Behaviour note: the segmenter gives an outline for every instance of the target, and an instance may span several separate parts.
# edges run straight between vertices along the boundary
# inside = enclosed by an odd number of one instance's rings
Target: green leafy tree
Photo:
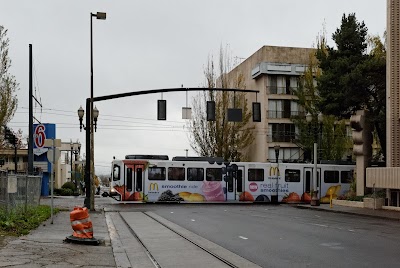
[[[11,60],[9,56],[9,39],[7,36],[7,31],[4,27],[0,25],[0,122],[1,126],[6,125],[12,118],[17,108],[17,99],[16,92],[19,86],[14,76],[10,74]],[[0,141],[4,149],[7,143],[4,139],[4,128],[2,128],[2,135],[0,135]]]
[[[298,98],[297,102],[304,108],[305,114],[310,113],[313,119],[311,123],[307,123],[304,114],[293,118],[292,119],[299,131],[296,142],[304,151],[304,158],[310,161],[314,143],[316,138],[318,142],[319,159],[328,160],[338,160],[342,159],[350,145],[350,140],[346,135],[345,120],[337,120],[336,116],[328,115],[324,115],[322,122],[318,122],[318,115],[320,112],[319,104],[321,101],[315,79],[321,77],[321,71],[314,53],[310,53],[307,67],[304,73],[299,79],[299,87],[294,93]],[[326,38],[324,33],[317,37],[317,49],[323,53],[327,53]]]
[[[337,48],[327,46],[326,50],[318,48],[317,55],[322,72],[321,76],[317,77],[318,85],[318,90],[321,100],[318,105],[320,110],[325,114],[335,115],[339,118],[349,118],[356,110],[365,109],[369,110],[372,116],[369,118],[374,126],[378,136],[383,153],[386,151],[385,142],[385,121],[386,116],[385,112],[386,69],[386,53],[385,48],[379,37],[367,37],[367,28],[363,22],[358,22],[354,13],[347,16],[344,14],[342,18],[341,25],[332,36]],[[369,44],[372,48],[369,54],[366,52]]]
[[[226,160],[235,161],[243,161],[247,160],[246,148],[253,142],[254,138],[252,128],[247,126],[251,118],[251,114],[244,93],[220,92],[210,90],[198,94],[193,100],[193,115],[192,119],[189,123],[191,146],[196,153],[201,156],[205,156],[222,157]],[[224,50],[221,46],[219,55],[218,74],[215,67],[215,63],[213,57],[209,58],[204,71],[206,81],[205,86],[209,88],[232,88],[245,89],[244,77],[241,73],[234,77],[227,75],[231,69],[230,58],[226,49]],[[228,122],[227,117],[227,109],[233,107],[242,109],[243,118],[242,122]],[[216,121],[207,121],[206,112],[206,100],[216,101]]]

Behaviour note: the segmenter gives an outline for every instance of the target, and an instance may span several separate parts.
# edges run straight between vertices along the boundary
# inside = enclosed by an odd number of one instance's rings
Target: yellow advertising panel
[[[149,191],[158,191],[159,190],[158,185],[158,183],[150,183],[149,187]]]
[[[280,176],[280,172],[278,167],[270,167],[269,176]]]

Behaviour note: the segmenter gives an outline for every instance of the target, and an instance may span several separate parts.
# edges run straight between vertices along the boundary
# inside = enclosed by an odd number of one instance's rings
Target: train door
[[[240,196],[244,190],[244,181],[243,177],[244,171],[244,167],[239,167],[238,166],[237,171],[232,172],[230,176],[228,173],[225,177],[226,186],[226,200],[231,201],[239,201]]]
[[[133,199],[133,186],[134,182],[133,173],[133,168],[131,165],[127,165],[126,164],[125,169],[124,184],[125,186],[123,190],[121,201],[132,201]]]
[[[122,200],[129,201],[142,201],[144,200],[143,183],[143,165],[137,165],[133,164],[135,165],[126,165],[125,176],[125,188],[124,199]]]
[[[308,167],[304,169],[304,177],[303,181],[304,185],[304,192],[308,192],[311,193],[311,189],[313,188],[313,168],[309,167]],[[321,181],[320,171],[320,168],[318,168],[317,171],[317,190],[321,190],[320,189]],[[321,196],[321,192],[319,191],[319,197]]]

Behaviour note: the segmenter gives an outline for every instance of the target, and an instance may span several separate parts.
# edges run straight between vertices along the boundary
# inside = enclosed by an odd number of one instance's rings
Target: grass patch
[[[48,219],[51,215],[51,210],[50,206],[42,205],[36,206],[28,207],[26,213],[23,207],[17,208],[11,211],[6,212],[5,210],[0,209],[0,234],[14,236],[26,235],[32,230],[37,228],[42,222]],[[54,215],[59,211],[56,207],[54,210]]]

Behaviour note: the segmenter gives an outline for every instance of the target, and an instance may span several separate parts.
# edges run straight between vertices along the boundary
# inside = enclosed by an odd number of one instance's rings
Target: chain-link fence
[[[41,188],[41,184],[42,176],[35,176],[15,174],[11,174],[4,171],[0,171],[0,207],[6,210],[10,210],[15,208],[20,207],[34,206],[39,205],[40,200]]]

